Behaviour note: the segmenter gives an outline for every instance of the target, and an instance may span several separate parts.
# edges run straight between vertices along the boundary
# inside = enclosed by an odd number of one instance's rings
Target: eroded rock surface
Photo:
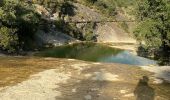
[[[147,100],[148,98],[152,98],[152,100],[169,100],[170,96],[170,85],[167,81],[160,84],[154,84],[155,78],[156,80],[154,73],[146,71],[139,67],[120,64],[95,63],[69,59],[44,58],[33,58],[15,57],[17,58],[11,57],[1,57],[0,60],[1,64],[0,65],[0,100],[136,100],[136,98],[144,100]]]

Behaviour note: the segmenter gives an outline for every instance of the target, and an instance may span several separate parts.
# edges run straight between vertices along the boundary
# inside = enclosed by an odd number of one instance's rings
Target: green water
[[[47,57],[65,58],[69,58],[82,60],[86,61],[101,62],[118,63],[134,65],[151,65],[156,64],[156,62],[152,60],[137,56],[130,53],[129,51],[112,48],[105,45],[98,44],[92,43],[78,43],[76,44],[61,46],[55,48],[47,49],[43,51],[38,52],[40,53],[35,54],[36,56]]]

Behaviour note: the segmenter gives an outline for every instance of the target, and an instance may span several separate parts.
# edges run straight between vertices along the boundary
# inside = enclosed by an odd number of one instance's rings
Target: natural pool
[[[156,65],[156,61],[141,57],[135,55],[126,50],[122,50],[109,47],[105,45],[98,44],[92,43],[76,43],[78,44],[73,44],[69,45],[61,46],[54,48],[48,49],[41,51],[40,52],[35,54],[37,56],[48,57],[65,58],[69,58],[82,60],[87,61],[99,62],[116,63],[126,64],[135,65],[141,65],[139,66],[146,65]]]

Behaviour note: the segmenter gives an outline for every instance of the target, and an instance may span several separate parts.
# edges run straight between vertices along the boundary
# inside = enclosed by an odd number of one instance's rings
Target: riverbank
[[[65,99],[74,100],[105,100],[103,99],[110,100],[135,100],[137,95],[142,97],[142,95],[146,95],[157,100],[168,100],[170,97],[170,84],[166,82],[160,83],[155,83],[156,78],[154,73],[144,70],[139,67],[128,65],[112,63],[99,63],[89,62],[71,59],[46,58],[28,57],[1,57],[0,60],[1,64],[0,65],[0,98],[2,100],[26,100],[35,99],[48,100],[46,99],[55,100],[67,100]]]
[[[36,49],[28,51],[21,51],[18,53],[10,53],[10,54],[4,51],[1,51],[0,49],[0,56],[32,56],[34,53],[39,51],[40,50],[46,49],[49,48],[53,48],[67,45],[71,45],[81,43],[91,43],[105,45],[109,47],[115,48],[118,49],[127,50],[131,52],[136,55],[137,49],[137,45],[134,43],[123,43],[125,42],[121,43],[107,42],[95,42],[85,41],[81,41],[75,40],[77,41],[72,41],[67,43],[67,44],[50,45],[46,45],[42,47],[40,47]]]

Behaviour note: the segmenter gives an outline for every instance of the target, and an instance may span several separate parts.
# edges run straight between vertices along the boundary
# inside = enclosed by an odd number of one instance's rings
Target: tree
[[[29,5],[27,2],[18,0],[2,0],[0,10],[0,19],[1,23],[0,30],[0,36],[5,38],[1,38],[0,42],[1,42],[0,46],[4,48],[9,50],[9,49],[18,49],[16,48],[19,44],[20,47],[23,43],[24,44],[32,38],[34,34],[37,30],[40,17],[39,16],[35,11],[33,5]],[[11,48],[8,48],[9,46],[3,43],[6,43],[10,45],[10,47]],[[11,42],[13,41],[17,41],[17,43],[13,43]],[[14,37],[16,38],[13,38]],[[12,46],[11,44],[12,43]]]
[[[154,48],[157,50],[160,50],[161,48],[162,52],[166,52],[166,56],[167,54],[169,57],[170,45],[170,9],[170,4],[169,0],[142,0],[138,2],[138,5],[136,9],[136,13],[137,19],[139,22],[139,23],[135,31],[134,32],[135,37],[139,40],[140,43],[143,42],[145,43],[143,44],[147,49]]]
[[[98,1],[99,0],[87,0],[87,2],[94,4],[94,3]]]
[[[18,43],[18,39],[16,34],[14,33],[18,30],[14,29],[13,29],[5,27],[1,27],[0,30],[0,45],[3,50],[6,50],[10,53],[14,52],[17,47]]]

